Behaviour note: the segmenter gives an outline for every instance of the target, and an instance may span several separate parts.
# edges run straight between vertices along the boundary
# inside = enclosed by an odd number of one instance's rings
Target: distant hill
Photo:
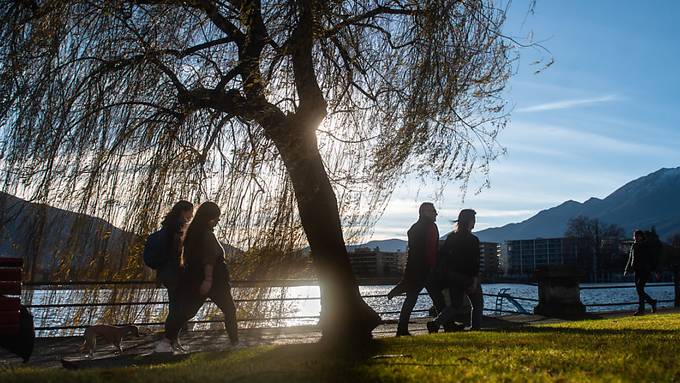
[[[357,245],[351,245],[347,246],[347,250],[351,252],[352,251],[357,248],[368,248],[373,249],[378,248],[382,251],[387,252],[405,252],[407,247],[407,241],[402,240],[398,239],[388,239],[386,240],[380,240],[370,241],[366,243]]]
[[[24,269],[32,275],[32,280],[48,280],[57,270],[62,277],[72,279],[95,274],[106,268],[119,270],[125,267],[124,253],[128,251],[134,239],[134,234],[120,229],[101,219],[41,204],[32,203],[5,193],[0,193],[0,257],[22,257],[25,261]]]
[[[31,272],[34,280],[51,280],[53,275],[58,272],[60,278],[77,279],[90,276],[102,276],[103,271],[116,271],[130,267],[128,255],[135,238],[134,233],[125,231],[100,218],[65,210],[42,204],[37,204],[0,192],[0,257],[22,257],[25,261],[24,269]],[[222,242],[228,257],[243,251]]]
[[[57,269],[66,269],[74,272],[105,267],[123,268],[125,259],[123,253],[134,238],[133,233],[124,231],[101,219],[40,204],[34,204],[4,193],[0,193],[0,256],[23,256],[34,270],[35,279],[49,278],[49,273]],[[629,233],[635,228],[645,229],[655,226],[663,240],[680,231],[680,167],[660,170],[626,184],[603,199],[591,198],[584,202],[567,201],[558,206],[544,210],[524,221],[479,231],[475,233],[482,241],[501,242],[511,239],[524,239],[558,237],[563,236],[569,219],[579,215],[597,218],[606,223],[621,225]],[[378,248],[387,252],[406,251],[407,242],[399,239],[388,239],[347,246],[349,252],[358,247]],[[226,253],[239,254],[241,250],[225,244]]]
[[[475,233],[482,241],[501,242],[512,239],[523,239],[561,237],[566,230],[569,219],[579,215],[596,218],[605,223],[621,225],[627,233],[637,228],[647,229],[654,226],[662,239],[667,239],[670,235],[680,232],[680,167],[669,169],[665,168],[630,182],[615,191],[603,199],[591,198],[582,203],[570,200],[550,209],[544,210],[522,222],[509,224],[501,227],[482,230]]]

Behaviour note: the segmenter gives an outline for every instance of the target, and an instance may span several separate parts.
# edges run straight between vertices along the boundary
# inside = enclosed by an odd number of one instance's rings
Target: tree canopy
[[[620,225],[604,223],[596,219],[581,215],[579,215],[569,220],[567,224],[567,229],[564,236],[569,237],[580,238],[598,242],[602,239],[621,239],[625,237],[624,229]]]
[[[321,286],[324,334],[331,329],[368,335],[379,319],[361,299],[345,252],[345,237],[363,233],[379,215],[397,182],[406,174],[425,175],[439,181],[455,179],[465,184],[473,172],[487,173],[489,165],[502,151],[496,137],[508,120],[504,90],[517,51],[512,39],[502,34],[508,3],[491,0],[264,0],[3,0],[0,12],[0,130],[4,188],[9,192],[107,218],[137,233],[148,233],[157,223],[162,211],[179,198],[216,201],[222,208],[221,237],[240,248],[268,247],[285,252],[309,243]]]
[[[102,1],[2,1],[0,92],[1,149],[4,187],[10,192],[108,218],[138,232],[147,232],[177,197],[218,200],[227,216],[224,236],[237,246],[246,247],[282,239],[297,245],[304,239],[294,207],[292,186],[265,126],[267,121],[310,114],[315,102],[325,105],[326,112],[316,115],[319,150],[337,196],[345,230],[350,234],[368,228],[402,175],[413,172],[433,174],[440,179],[466,180],[473,170],[484,172],[502,149],[495,139],[507,120],[502,90],[510,73],[514,50],[501,33],[506,10],[489,1]]]

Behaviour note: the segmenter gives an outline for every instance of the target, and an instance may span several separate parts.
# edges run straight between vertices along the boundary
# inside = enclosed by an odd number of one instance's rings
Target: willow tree
[[[3,181],[10,192],[107,218],[138,233],[151,231],[161,213],[176,197],[217,200],[225,212],[221,233],[230,243],[249,248],[293,249],[308,242],[323,294],[321,324],[324,336],[368,336],[380,319],[362,300],[347,257],[344,236],[365,232],[379,215],[397,182],[408,173],[436,179],[467,181],[472,172],[487,172],[489,163],[501,152],[495,138],[507,121],[502,93],[517,50],[501,32],[507,5],[491,0],[268,0],[18,0],[2,2],[0,95],[1,99]]]

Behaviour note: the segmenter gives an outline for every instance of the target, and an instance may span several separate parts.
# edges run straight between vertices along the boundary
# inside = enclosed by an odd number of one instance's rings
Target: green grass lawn
[[[680,381],[680,313],[583,321],[510,330],[442,334],[377,340],[371,347],[360,352],[340,353],[330,351],[317,344],[251,347],[232,352],[198,353],[178,362],[132,367],[76,371],[22,368],[0,372],[1,382],[179,382],[294,382],[301,381],[374,382],[379,381],[398,382],[481,381],[485,382],[506,381],[633,381]],[[401,357],[374,357],[401,354]]]

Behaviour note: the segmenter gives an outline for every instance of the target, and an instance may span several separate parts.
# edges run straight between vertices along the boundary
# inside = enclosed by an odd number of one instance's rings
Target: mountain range
[[[67,269],[73,272],[90,270],[115,265],[116,269],[124,267],[124,250],[134,239],[133,233],[126,232],[101,219],[23,200],[0,191],[0,256],[23,256],[30,254],[28,265],[36,278],[45,278],[56,269]],[[627,183],[603,199],[591,198],[582,203],[571,200],[552,208],[544,210],[521,222],[475,232],[481,241],[502,242],[513,239],[526,239],[560,237],[564,235],[569,219],[581,215],[598,219],[603,223],[620,225],[629,233],[635,228],[648,229],[654,226],[663,240],[680,231],[680,167],[669,169],[665,168]],[[407,242],[399,239],[386,239],[348,246],[348,250],[364,247],[390,252],[406,251]],[[238,254],[243,251],[224,244],[228,253]]]
[[[365,243],[357,245],[351,245],[347,246],[347,250],[350,252],[358,248],[365,248],[374,249],[378,248],[380,251],[389,252],[405,252],[407,247],[407,241],[399,239],[389,239],[385,240],[375,240]]]
[[[481,241],[500,242],[512,239],[523,239],[560,237],[564,235],[569,219],[581,215],[609,224],[616,224],[624,228],[626,233],[631,233],[635,228],[648,229],[654,227],[661,238],[666,239],[676,233],[680,233],[680,167],[676,168],[664,168],[634,180],[624,185],[603,199],[591,198],[582,203],[570,200],[552,208],[544,210],[522,222],[509,224],[501,227],[482,230],[475,233]]]
[[[134,240],[134,234],[118,228],[102,219],[57,208],[43,204],[34,203],[0,192],[0,257],[21,257],[25,259],[24,269],[33,280],[49,280],[51,275],[58,272],[68,279],[87,276],[107,268],[119,270],[125,267],[125,255]]]
[[[481,241],[501,243],[508,240],[563,237],[569,220],[580,215],[599,220],[603,223],[616,224],[624,228],[626,233],[631,233],[635,228],[648,229],[654,227],[662,239],[666,240],[672,235],[680,232],[680,167],[675,168],[664,168],[634,180],[624,185],[603,199],[591,198],[582,203],[570,200],[552,208],[546,209],[521,222],[508,224],[500,227],[481,230],[474,233]],[[379,241],[371,241],[364,244],[352,246],[351,248],[360,247],[379,248],[385,251],[395,251],[406,247],[406,241],[397,239],[390,239]]]

